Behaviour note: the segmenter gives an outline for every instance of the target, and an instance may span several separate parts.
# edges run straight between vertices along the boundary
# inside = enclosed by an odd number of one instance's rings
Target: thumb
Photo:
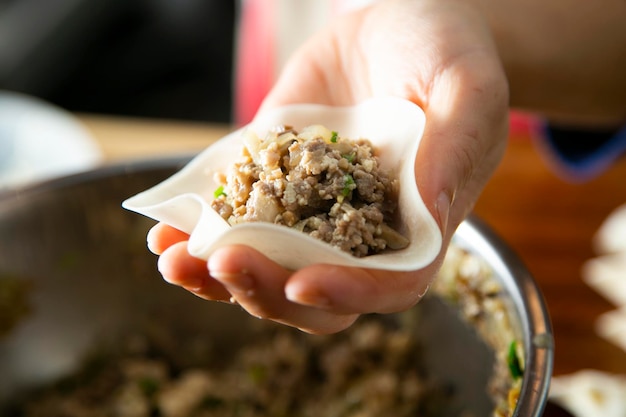
[[[458,64],[443,71],[432,85],[425,111],[426,115],[425,130],[416,159],[416,182],[421,195],[434,218],[438,220],[445,242],[451,237],[459,223],[469,214],[484,186],[495,170],[505,149],[508,132],[508,84],[499,63],[495,58],[471,55]]]

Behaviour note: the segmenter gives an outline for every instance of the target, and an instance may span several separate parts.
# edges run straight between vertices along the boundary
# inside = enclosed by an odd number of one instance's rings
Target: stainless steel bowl
[[[210,338],[219,350],[226,352],[253,339],[256,320],[234,306],[203,301],[178,288],[166,284],[156,271],[156,258],[145,249],[145,233],[154,222],[120,208],[122,200],[163,180],[185,164],[189,158],[176,158],[111,166],[29,187],[0,193],[0,282],[18,282],[28,290],[12,297],[13,307],[25,313],[3,335],[0,327],[0,410],[30,390],[75,371],[84,357],[97,346],[106,346],[117,341],[121,334],[157,328],[179,342],[180,360],[192,357],[188,351],[196,340]],[[454,243],[482,258],[489,264],[510,297],[511,317],[517,324],[524,347],[526,370],[515,416],[539,417],[546,402],[553,357],[550,321],[541,294],[531,275],[505,244],[477,219],[469,219],[460,226]],[[444,375],[456,384],[458,394],[450,409],[471,408],[478,415],[488,415],[492,404],[484,389],[491,372],[494,355],[459,318],[453,308],[433,297],[418,304],[413,310],[420,318],[418,332],[428,347],[424,352],[435,373]],[[392,314],[383,320],[394,320]],[[0,314],[3,300],[0,293]]]

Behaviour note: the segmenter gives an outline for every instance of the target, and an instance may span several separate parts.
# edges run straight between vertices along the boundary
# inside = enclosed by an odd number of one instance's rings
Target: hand
[[[463,1],[451,0],[385,0],[372,7],[344,17],[309,41],[294,56],[259,111],[286,104],[308,102],[335,105],[350,105],[372,96],[393,95],[411,100],[425,109],[427,124],[415,165],[417,186],[424,201],[441,228],[445,244],[437,260],[427,268],[412,272],[390,272],[318,264],[296,271],[289,271],[274,263],[253,249],[243,246],[226,247],[215,252],[207,263],[190,256],[187,251],[187,236],[163,224],[156,225],[149,234],[149,248],[160,256],[159,268],[165,279],[208,300],[236,301],[252,315],[277,321],[314,333],[333,333],[350,326],[361,314],[373,312],[388,313],[404,310],[418,302],[435,276],[450,238],[459,223],[465,218],[500,159],[506,142],[508,122],[508,85],[487,26],[478,12]]]

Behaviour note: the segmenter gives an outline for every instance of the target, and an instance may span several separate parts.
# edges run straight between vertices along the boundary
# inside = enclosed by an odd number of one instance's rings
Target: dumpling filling
[[[241,160],[231,165],[226,173],[218,174],[217,182],[222,185],[216,190],[212,206],[231,226],[242,222],[261,221],[284,225],[299,230],[358,257],[375,254],[387,249],[401,249],[409,245],[409,241],[390,226],[397,206],[398,180],[387,170],[381,168],[373,146],[368,139],[347,139],[321,125],[311,125],[298,132],[286,125],[272,130],[262,139],[250,130],[245,132]]]

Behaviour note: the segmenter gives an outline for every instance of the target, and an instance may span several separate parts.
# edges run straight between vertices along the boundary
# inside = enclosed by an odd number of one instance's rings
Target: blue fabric
[[[552,154],[553,158],[566,173],[576,179],[585,180],[601,173],[619,158],[626,153],[626,125],[618,129],[592,130],[566,128],[545,124],[542,132],[548,149]]]

